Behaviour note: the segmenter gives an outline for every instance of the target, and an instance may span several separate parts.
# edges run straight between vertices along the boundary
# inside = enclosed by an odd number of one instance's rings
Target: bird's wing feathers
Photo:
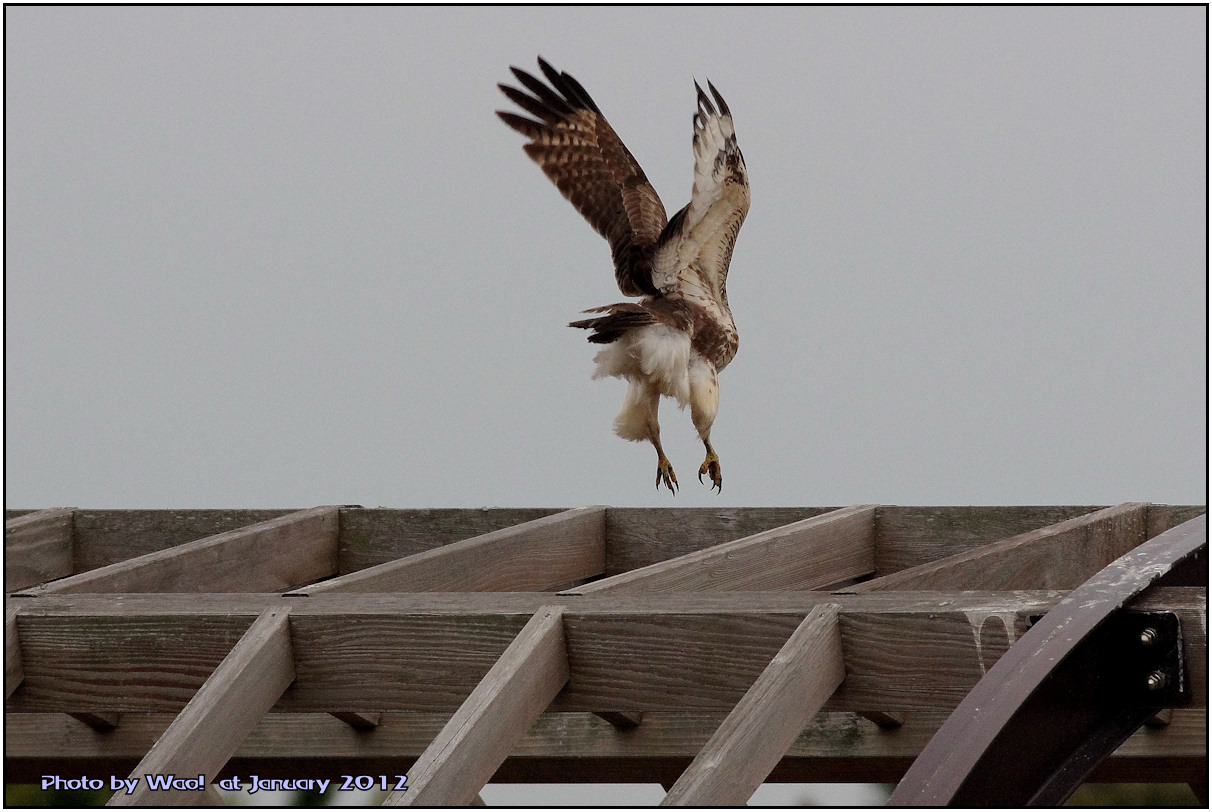
[[[652,268],[653,256],[666,221],[665,209],[651,183],[583,87],[569,74],[556,71],[540,57],[538,64],[551,86],[519,68],[510,68],[529,94],[511,86],[499,85],[508,98],[536,119],[501,110],[497,113],[505,123],[532,140],[524,149],[586,220],[610,243],[618,285],[625,296],[655,295]]]
[[[746,167],[736,139],[731,112],[718,91],[708,82],[715,104],[696,83],[698,108],[693,118],[694,180],[690,203],[671,220],[661,239],[661,248],[656,263],[654,283],[664,294],[674,294],[689,281],[682,272],[694,267],[717,298],[722,292],[737,235],[749,208],[750,198]]]

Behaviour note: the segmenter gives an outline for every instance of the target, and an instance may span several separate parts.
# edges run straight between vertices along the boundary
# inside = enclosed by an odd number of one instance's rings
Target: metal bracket
[[[1105,623],[1068,655],[1078,661],[1069,666],[1084,673],[1083,693],[1096,692],[1100,701],[1158,709],[1188,704],[1190,700],[1183,650],[1181,623],[1174,612],[1122,609],[1106,619]],[[1028,622],[1033,626],[1043,615],[1031,615]]]

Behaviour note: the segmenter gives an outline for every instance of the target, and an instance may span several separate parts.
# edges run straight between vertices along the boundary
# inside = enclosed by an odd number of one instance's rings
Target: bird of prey
[[[574,207],[610,244],[616,280],[623,295],[640,299],[585,310],[594,317],[572,322],[570,326],[591,330],[588,341],[605,346],[595,357],[594,379],[613,375],[629,381],[623,406],[615,421],[615,432],[624,439],[651,442],[658,456],[656,484],[676,493],[677,478],[660,442],[657,413],[660,396],[672,397],[683,408],[690,405],[692,421],[707,452],[698,477],[709,476],[713,489],[722,490],[720,461],[709,440],[719,401],[718,373],[733,359],[738,347],[738,335],[724,287],[734,244],[749,207],[750,195],[745,162],[736,140],[730,109],[709,81],[710,99],[696,82],[697,110],[693,117],[694,178],[690,202],[670,219],[644,172],[581,84],[566,72],[557,71],[540,57],[537,62],[547,83],[516,67],[510,69],[525,90],[502,84],[501,91],[532,118],[505,111],[496,111],[505,123],[531,140],[523,148]]]

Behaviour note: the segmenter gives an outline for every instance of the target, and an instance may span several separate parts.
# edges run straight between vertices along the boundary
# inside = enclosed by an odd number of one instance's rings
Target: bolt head
[[[1159,671],[1154,671],[1147,676],[1146,681],[1147,686],[1150,691],[1157,691],[1165,688],[1167,681],[1166,673]]]
[[[1160,636],[1157,630],[1152,627],[1146,627],[1140,632],[1139,641],[1143,646],[1150,647],[1157,644],[1160,640]]]

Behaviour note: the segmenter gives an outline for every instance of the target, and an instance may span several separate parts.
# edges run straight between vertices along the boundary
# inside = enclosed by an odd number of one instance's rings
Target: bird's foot
[[[705,473],[711,477],[712,485],[718,492],[722,492],[722,474],[718,456],[713,452],[709,452],[704,462],[699,470],[699,481],[702,482]]]
[[[676,494],[677,480],[672,466],[669,460],[662,455],[658,460],[656,480],[656,486],[658,491],[662,483],[673,493]]]

